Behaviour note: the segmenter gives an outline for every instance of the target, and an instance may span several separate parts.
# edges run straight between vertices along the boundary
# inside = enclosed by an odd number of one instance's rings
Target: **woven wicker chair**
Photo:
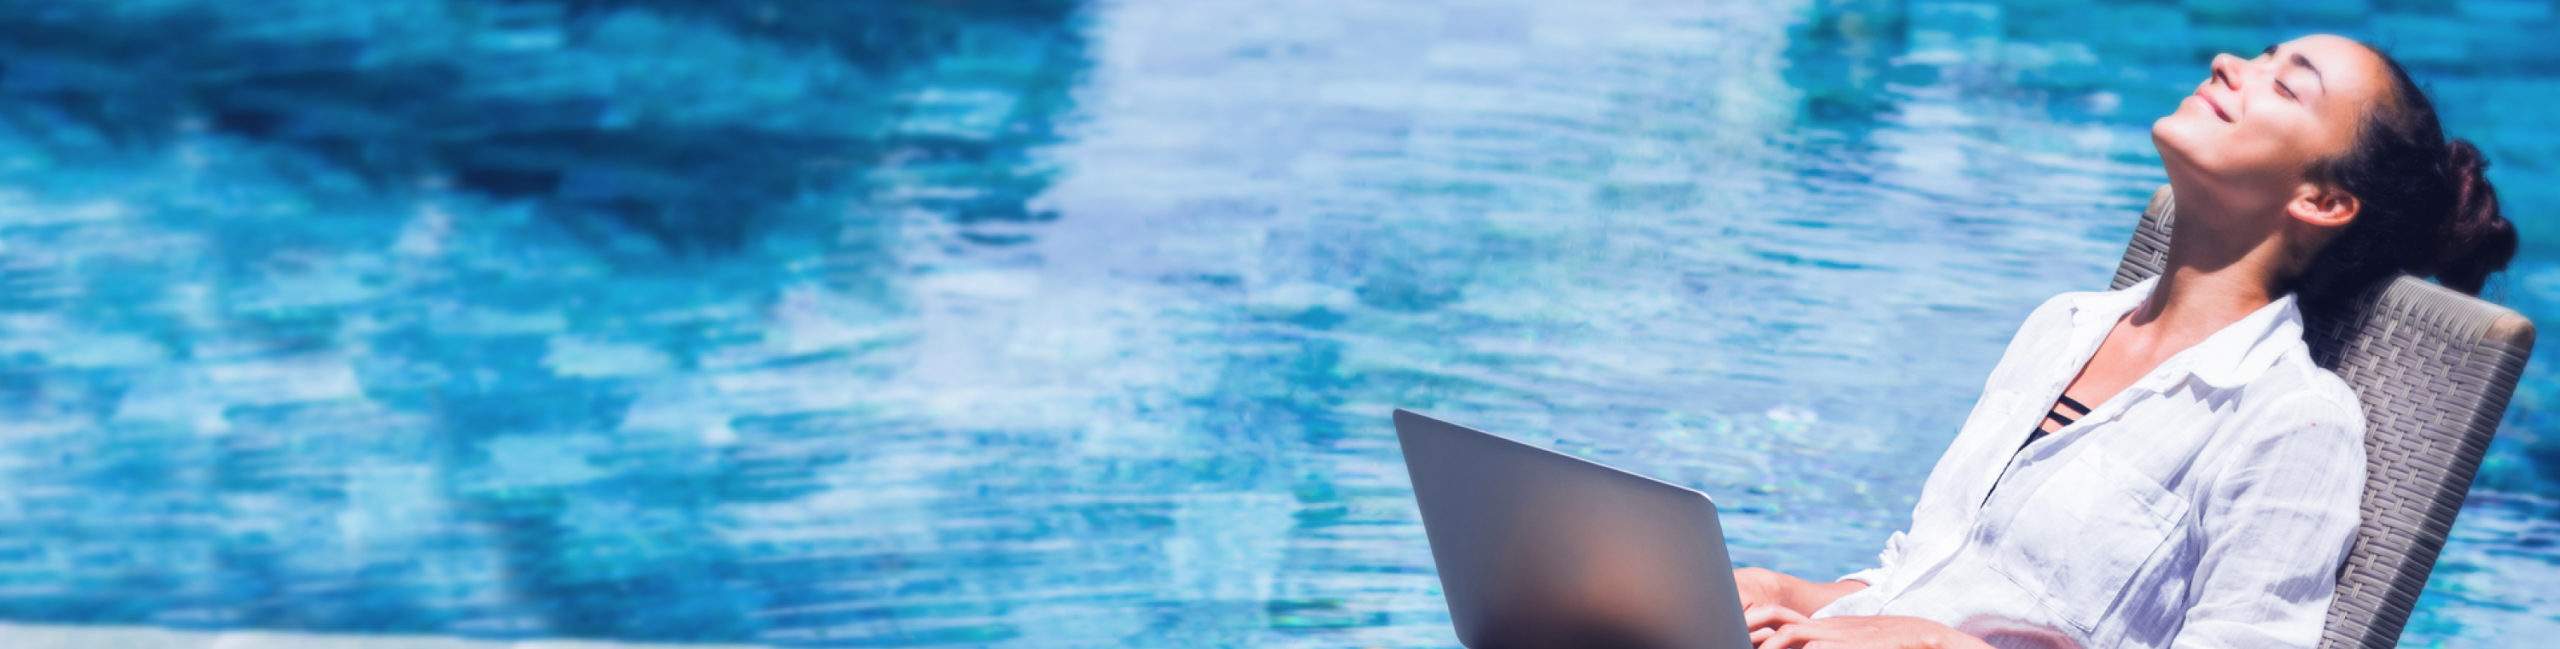
[[[2363,520],[2344,565],[2324,630],[2323,649],[2394,647],[2425,583],[2525,365],[2536,334],[2532,323],[2512,310],[2404,275],[2335,312],[2305,313],[2307,338],[2317,363],[2336,371],[2360,395],[2367,419],[2368,480],[2362,501]],[[2123,288],[2162,271],[2174,218],[2174,198],[2165,185],[2155,193],[2114,276],[2113,287]]]

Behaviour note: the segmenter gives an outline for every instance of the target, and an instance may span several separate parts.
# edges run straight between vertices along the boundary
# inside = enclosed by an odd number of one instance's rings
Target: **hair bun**
[[[2503,217],[2495,191],[2485,176],[2487,160],[2472,142],[2457,138],[2447,143],[2443,170],[2454,195],[2442,243],[2433,265],[2434,275],[2446,287],[2477,295],[2488,276],[2505,268],[2517,251],[2518,237],[2512,223]]]

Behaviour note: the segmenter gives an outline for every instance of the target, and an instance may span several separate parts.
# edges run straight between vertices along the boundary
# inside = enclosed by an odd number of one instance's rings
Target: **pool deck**
[[[0,623],[0,639],[5,639],[6,646],[19,649],[245,649],[279,647],[302,649],[344,648],[349,649],[629,649],[647,647],[681,647],[685,649],[741,649],[760,645],[655,644],[553,639],[511,641],[422,635],[361,635],[242,630],[182,630],[137,626],[88,626]]]

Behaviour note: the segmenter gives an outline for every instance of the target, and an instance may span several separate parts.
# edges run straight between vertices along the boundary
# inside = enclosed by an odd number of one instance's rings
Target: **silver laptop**
[[[1747,649],[1750,645],[1714,503],[1702,493],[1399,409],[1393,416],[1458,640],[1474,649],[1605,647]]]

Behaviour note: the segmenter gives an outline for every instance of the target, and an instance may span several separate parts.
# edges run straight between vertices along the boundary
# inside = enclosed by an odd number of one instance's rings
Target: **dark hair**
[[[2352,148],[2341,156],[2313,164],[2308,173],[2313,181],[2340,188],[2360,201],[2360,213],[2313,257],[2293,287],[2308,300],[2331,302],[2348,298],[2401,273],[2434,277],[2444,286],[2476,296],[2490,275],[2505,268],[2518,249],[2515,227],[2501,215],[2496,193],[2483,174],[2487,163],[2478,148],[2466,140],[2445,138],[2433,105],[2398,62],[2376,48],[2368,47],[2388,68],[2392,81],[2387,96],[2368,111]]]

